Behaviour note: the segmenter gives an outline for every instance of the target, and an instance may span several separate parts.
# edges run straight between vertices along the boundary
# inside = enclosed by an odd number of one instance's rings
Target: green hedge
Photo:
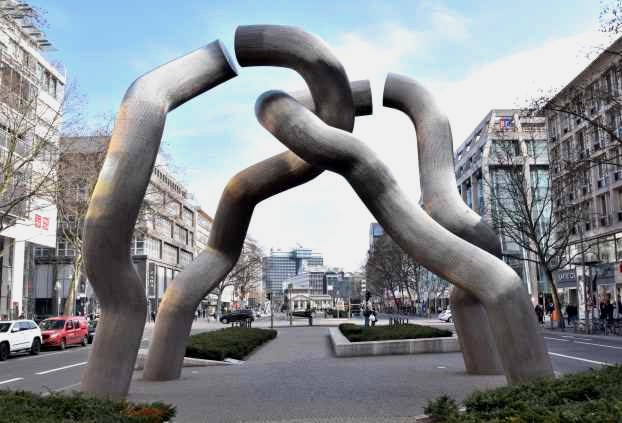
[[[463,402],[467,412],[459,413],[456,402],[445,396],[429,403],[424,411],[442,422],[452,423],[459,422],[508,422],[519,423],[523,422],[570,423],[597,422],[622,422],[622,366],[612,366],[583,373],[565,375],[557,379],[544,379],[525,384],[498,388],[494,390],[473,393]]]
[[[186,356],[189,357],[222,361],[226,358],[231,358],[241,360],[258,346],[276,337],[278,331],[267,329],[232,327],[190,336],[189,344],[186,349]]]
[[[339,328],[344,335],[351,342],[410,339],[444,337],[452,336],[452,331],[427,326],[411,324],[388,326],[371,326],[366,328],[362,326],[349,323],[339,324]]]
[[[2,390],[0,394],[0,423],[66,423],[70,422],[83,423],[110,423],[114,422],[133,423],[158,423],[168,421],[175,415],[175,408],[162,403],[138,404],[121,401],[102,400],[89,397],[80,394],[66,395],[55,393],[45,397],[30,392]]]

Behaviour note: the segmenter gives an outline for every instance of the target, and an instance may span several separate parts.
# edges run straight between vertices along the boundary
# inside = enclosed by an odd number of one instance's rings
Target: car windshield
[[[9,328],[10,328],[11,324],[10,322],[2,322],[4,323],[0,323],[0,333],[3,332],[8,332]]]
[[[46,320],[42,322],[41,321],[40,326],[41,330],[54,330],[63,329],[65,322],[64,320]]]

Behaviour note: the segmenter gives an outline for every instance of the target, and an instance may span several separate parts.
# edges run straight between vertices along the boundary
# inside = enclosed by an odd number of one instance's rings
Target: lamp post
[[[58,279],[55,283],[55,288],[57,300],[57,316],[61,316],[61,298],[62,282]]]

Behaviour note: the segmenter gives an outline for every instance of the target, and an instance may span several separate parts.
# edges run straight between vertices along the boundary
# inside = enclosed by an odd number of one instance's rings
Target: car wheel
[[[33,355],[38,355],[41,349],[41,341],[38,339],[40,338],[35,338],[32,343],[31,349],[30,350],[30,354]]]
[[[65,350],[66,348],[66,342],[64,338],[61,341],[60,346],[59,344],[59,349],[61,350]]]
[[[88,340],[86,336],[82,338],[81,345],[84,347],[86,347],[88,343]]]
[[[228,324],[228,319],[224,318],[220,320],[222,321],[221,322],[224,324]]]
[[[9,346],[7,342],[0,344],[0,361],[4,361],[8,358],[9,354]]]

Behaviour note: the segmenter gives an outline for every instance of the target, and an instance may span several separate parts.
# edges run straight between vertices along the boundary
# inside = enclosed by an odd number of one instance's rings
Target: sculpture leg
[[[454,324],[462,351],[466,372],[472,374],[503,374],[503,368],[500,361],[490,327],[490,323],[484,307],[478,299],[461,288],[453,286],[450,295],[450,302]]]
[[[464,203],[458,193],[454,170],[452,134],[448,120],[438,107],[431,93],[414,79],[391,73],[386,78],[383,96],[383,105],[404,112],[412,121],[416,129],[421,189],[424,208],[433,219],[452,233],[496,256],[501,258],[501,248],[499,239],[491,228],[483,221],[481,217]],[[454,286],[450,300],[452,307],[455,327],[462,350],[467,373],[480,374],[499,374],[503,372],[496,349],[488,317],[484,308],[477,298]]]
[[[180,378],[187,337],[190,331],[192,313],[201,300],[225,277],[238,259],[254,207],[262,200],[308,181],[320,174],[322,170],[314,168],[290,152],[285,152],[257,164],[241,172],[231,179],[224,191],[219,204],[208,243],[208,249],[196,260],[187,267],[166,291],[158,313],[153,340],[142,377],[147,380],[169,380]],[[235,45],[236,55],[241,66],[255,66],[262,65],[288,67],[298,71],[307,83],[310,93],[298,93],[297,97],[315,111],[317,115],[329,124],[347,130],[353,129],[355,110],[365,114],[371,112],[371,93],[368,82],[352,82],[353,94],[345,72],[337,59],[319,40],[299,29],[285,26],[258,25],[240,27],[236,30]],[[212,271],[202,263],[216,262],[220,261],[228,265],[219,266],[219,271]],[[182,329],[175,327],[175,321],[184,321]],[[360,103],[355,105],[354,98]]]
[[[161,140],[166,114],[186,101],[235,76],[235,72],[222,45],[217,41],[153,70],[137,79],[128,90],[121,105],[103,166],[90,202],[85,221],[84,236],[84,249],[86,272],[102,307],[102,316],[87,366],[82,376],[81,390],[100,397],[123,398],[128,392],[147,314],[145,288],[131,261],[130,244],[137,217],[151,176]]]
[[[520,383],[537,378],[553,376],[553,369],[527,294],[518,275],[500,259],[460,238],[438,224],[423,210],[410,202],[386,167],[367,146],[348,133],[328,126],[285,93],[274,91],[261,96],[256,103],[256,113],[260,122],[280,141],[301,157],[313,165],[339,173],[348,181],[361,199],[385,230],[401,248],[423,266],[473,295],[485,306],[501,362],[509,383]]]

